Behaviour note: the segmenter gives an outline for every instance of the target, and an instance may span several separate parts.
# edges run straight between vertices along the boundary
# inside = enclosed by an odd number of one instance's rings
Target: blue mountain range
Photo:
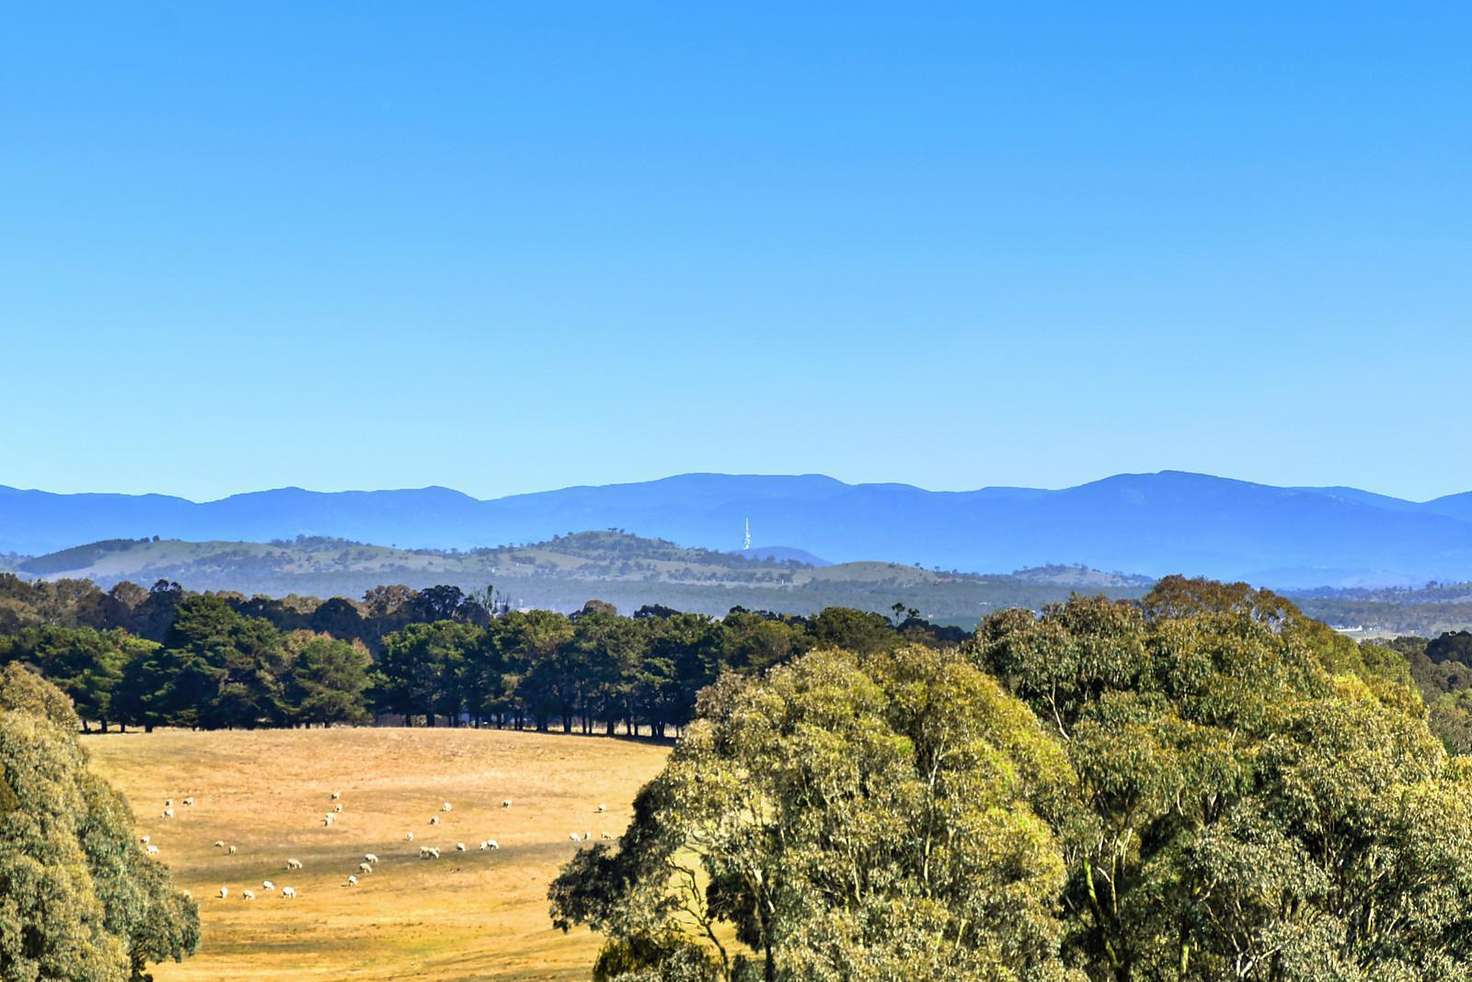
[[[997,487],[961,492],[936,492],[902,484],[849,484],[821,475],[785,476],[686,474],[648,482],[580,487],[482,500],[442,487],[375,491],[317,492],[287,487],[198,503],[165,495],[59,494],[0,486],[0,551],[36,555],[102,539],[151,537],[256,541],[320,534],[401,547],[465,548],[535,541],[565,532],[611,528],[719,550],[738,550],[749,517],[755,547],[800,550],[830,561],[885,560],[967,571],[997,572],[1058,562],[1153,575],[1181,572],[1283,587],[1384,585],[1472,579],[1472,492],[1419,503],[1345,487],[1279,487],[1176,471],[1124,474],[1061,490]]]

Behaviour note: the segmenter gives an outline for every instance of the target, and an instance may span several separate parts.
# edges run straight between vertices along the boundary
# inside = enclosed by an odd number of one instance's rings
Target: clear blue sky
[[[57,490],[166,491],[201,498],[288,484],[324,489],[449,485],[479,496],[690,471],[809,472],[951,489],[1002,483],[1058,487],[1118,472],[1182,468],[1277,483],[1346,483],[1419,498],[1472,488],[1472,10],[1464,3],[1060,4],[180,4],[28,4],[8,12],[0,40],[0,374],[8,422],[0,427],[0,483]]]

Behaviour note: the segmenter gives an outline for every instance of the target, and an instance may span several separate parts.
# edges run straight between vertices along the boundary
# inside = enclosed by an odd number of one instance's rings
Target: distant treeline
[[[0,609],[8,619],[0,639],[0,663],[21,662],[33,666],[69,694],[87,724],[227,728],[363,723],[385,715],[416,722],[615,731],[662,736],[692,719],[696,694],[724,672],[755,673],[820,645],[870,652],[906,641],[938,645],[963,641],[965,632],[933,626],[897,603],[894,618],[843,608],[828,608],[810,618],[733,610],[721,619],[649,606],[623,618],[608,604],[591,600],[577,614],[507,610],[490,591],[477,598],[445,585],[419,591],[393,586],[371,589],[362,602],[192,593],[166,581],[146,590],[124,583],[105,593],[83,581],[31,582],[0,575]]]

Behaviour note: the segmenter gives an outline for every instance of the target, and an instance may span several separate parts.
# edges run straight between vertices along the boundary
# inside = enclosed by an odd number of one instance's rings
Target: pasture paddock
[[[601,940],[584,929],[564,935],[550,927],[545,896],[549,880],[578,847],[567,839],[571,831],[623,832],[634,794],[664,763],[666,746],[611,738],[492,730],[343,728],[336,729],[112,734],[84,740],[96,769],[128,797],[141,834],[150,834],[177,881],[201,903],[202,939],[198,954],[182,963],[156,966],[157,982],[260,978],[480,980],[587,979]],[[160,817],[163,800],[189,796],[197,803],[169,820]],[[352,888],[345,882],[368,852],[381,860]],[[476,843],[496,838],[499,850],[455,852],[456,841]],[[339,789],[344,810],[329,827],[321,823]],[[422,862],[419,847],[439,846],[442,859]],[[213,845],[217,839],[239,847],[234,856]],[[285,871],[287,857],[302,860],[303,870]],[[290,884],[298,898],[283,901],[279,889]],[[256,891],[254,902],[239,899],[246,888]],[[276,892],[262,890],[262,880],[274,880]],[[216,897],[221,886],[231,887],[228,900]]]

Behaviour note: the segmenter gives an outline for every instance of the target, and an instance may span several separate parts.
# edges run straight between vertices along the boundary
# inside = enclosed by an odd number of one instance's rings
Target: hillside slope
[[[360,596],[373,586],[398,582],[416,588],[449,583],[471,593],[492,585],[515,605],[574,610],[591,597],[606,600],[629,612],[650,603],[718,615],[737,605],[803,615],[833,604],[888,613],[895,602],[918,608],[928,619],[971,626],[979,616],[1000,606],[1037,606],[1067,597],[1074,589],[1137,597],[1151,586],[1150,578],[1067,567],[1020,571],[1016,576],[950,573],[885,562],[859,562],[820,566],[692,548],[615,531],[577,533],[534,544],[468,551],[407,550],[318,537],[271,543],[162,540],[107,540],[24,560],[18,567],[24,575],[48,578],[87,578],[106,588],[126,579],[147,586],[160,579],[176,581],[191,589],[274,595]]]

